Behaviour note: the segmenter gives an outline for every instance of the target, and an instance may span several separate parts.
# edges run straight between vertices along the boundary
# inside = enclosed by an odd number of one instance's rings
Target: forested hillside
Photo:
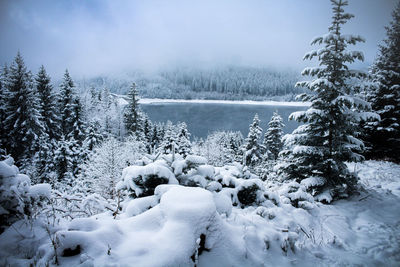
[[[84,80],[78,80],[77,83],[81,88],[91,87],[100,88],[107,87],[113,93],[122,94],[126,94],[128,89],[132,82],[135,82],[140,89],[140,96],[146,98],[196,99],[215,99],[238,100],[268,100],[272,99],[285,100],[293,100],[296,94],[303,92],[303,89],[294,87],[294,85],[298,78],[298,72],[287,70],[275,70],[267,68],[244,67],[230,66],[232,67],[208,68],[178,68],[151,73],[151,74],[140,71],[116,75],[106,75]]]

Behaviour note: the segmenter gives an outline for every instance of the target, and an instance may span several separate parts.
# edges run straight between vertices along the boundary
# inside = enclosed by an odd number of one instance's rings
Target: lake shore
[[[277,101],[264,101],[242,100],[215,100],[193,99],[188,100],[184,99],[166,99],[148,98],[144,98],[139,100],[139,104],[147,104],[170,103],[190,103],[213,104],[225,104],[246,105],[250,105],[273,106],[299,106],[303,107],[306,106],[310,106],[310,102],[299,102]]]

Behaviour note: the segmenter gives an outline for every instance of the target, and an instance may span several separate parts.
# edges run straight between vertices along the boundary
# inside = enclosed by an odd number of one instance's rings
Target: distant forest
[[[299,77],[298,73],[293,71],[277,71],[266,68],[244,67],[234,67],[205,69],[187,68],[177,68],[173,70],[165,71],[160,71],[153,74],[146,74],[142,72],[133,72],[126,74],[117,76],[101,76],[87,80],[78,81],[78,87],[87,89],[92,86],[97,89],[108,88],[112,93],[121,94],[126,94],[133,81],[137,84],[139,93],[142,98],[200,99],[246,100],[294,100],[294,96],[303,92],[303,88],[295,88],[294,86]]]

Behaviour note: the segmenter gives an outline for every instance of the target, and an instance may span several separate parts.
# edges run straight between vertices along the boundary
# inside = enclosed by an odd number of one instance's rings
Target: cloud
[[[287,0],[276,1],[268,0],[221,0],[185,1],[181,0],[115,1],[98,0],[76,1],[62,0],[58,1],[46,0],[33,1],[26,0],[0,1],[0,34],[2,38],[0,45],[0,60],[10,62],[19,48],[29,65],[35,70],[40,64],[44,64],[52,75],[60,76],[65,68],[69,68],[72,74],[86,76],[136,69],[154,70],[161,67],[180,65],[214,65],[235,64],[299,68],[305,64],[301,60],[304,53],[310,49],[309,43],[312,37],[326,32],[330,22],[331,12],[329,1],[311,0],[307,1]],[[355,14],[356,18],[349,22],[345,30],[365,36],[368,42],[360,47],[365,53],[367,61],[371,63],[376,53],[377,44],[385,35],[383,27],[388,23],[395,0],[350,0],[349,11]]]

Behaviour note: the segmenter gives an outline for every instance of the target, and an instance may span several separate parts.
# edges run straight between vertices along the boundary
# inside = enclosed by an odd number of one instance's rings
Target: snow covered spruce
[[[312,93],[299,95],[300,100],[312,102],[309,110],[292,113],[290,118],[303,123],[291,134],[284,137],[286,148],[281,154],[285,162],[277,167],[282,175],[299,183],[304,183],[308,191],[319,200],[329,202],[333,199],[346,197],[354,191],[357,180],[357,175],[349,171],[345,162],[355,162],[363,160],[361,153],[364,147],[363,141],[358,139],[360,122],[372,118],[380,119],[378,115],[368,111],[371,107],[368,102],[355,96],[350,83],[351,79],[359,79],[365,77],[365,73],[355,70],[351,70],[348,65],[358,60],[363,60],[363,54],[359,51],[348,50],[348,46],[365,41],[362,37],[355,35],[346,35],[341,33],[342,27],[353,15],[344,12],[343,7],[347,5],[347,1],[337,0],[332,0],[333,10],[333,20],[328,33],[312,40],[311,44],[324,45],[319,49],[308,53],[303,57],[310,60],[316,57],[319,62],[318,66],[304,69],[302,75],[315,77],[312,81],[297,82],[297,86],[308,88]]]

